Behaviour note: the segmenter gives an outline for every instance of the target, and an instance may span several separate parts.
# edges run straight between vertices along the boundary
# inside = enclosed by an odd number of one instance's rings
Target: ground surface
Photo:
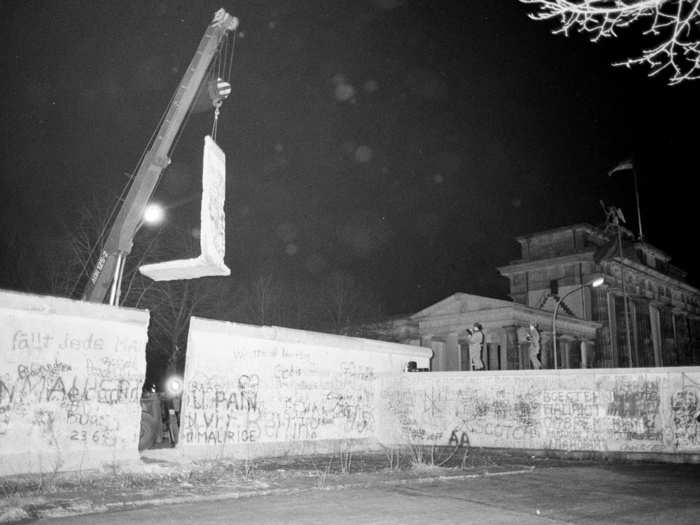
[[[454,468],[431,468],[419,464],[419,468],[395,468],[386,455],[352,456],[324,456],[313,458],[182,466],[156,461],[151,472],[122,473],[68,486],[65,480],[57,482],[53,490],[15,492],[6,496],[5,517],[26,518],[40,518],[39,523],[110,524],[140,522],[155,524],[178,523],[397,523],[670,523],[700,523],[700,466],[644,463],[608,464],[489,455],[473,453],[465,461],[456,456],[447,464],[456,464]]]

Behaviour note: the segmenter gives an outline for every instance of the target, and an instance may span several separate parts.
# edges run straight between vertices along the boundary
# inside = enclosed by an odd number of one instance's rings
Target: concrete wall
[[[145,373],[145,347],[147,339],[148,312],[56,298],[0,291],[0,475],[94,468],[108,462],[137,460],[140,423],[140,399]]]
[[[252,457],[276,454],[300,454],[331,450],[346,439],[358,447],[372,448],[378,445],[457,445],[548,450],[669,454],[679,457],[700,459],[700,368],[613,369],[420,373],[403,373],[407,361],[416,361],[419,368],[427,367],[432,352],[427,348],[272,327],[260,327],[192,318],[190,328],[178,450],[187,457]],[[139,401],[144,378],[148,312],[0,291],[0,475],[94,468],[106,463],[136,460],[141,410]]]
[[[188,457],[242,456],[249,457],[270,454],[299,454],[323,450],[338,440],[375,441],[377,389],[381,378],[402,373],[408,361],[416,361],[419,367],[426,367],[432,351],[420,347],[273,327],[260,327],[193,318],[190,325],[178,448]]]
[[[385,444],[451,445],[468,442],[473,446],[573,451],[683,453],[700,456],[700,367],[678,368],[539,371],[519,371],[409,374],[384,380],[377,410],[377,438]]]

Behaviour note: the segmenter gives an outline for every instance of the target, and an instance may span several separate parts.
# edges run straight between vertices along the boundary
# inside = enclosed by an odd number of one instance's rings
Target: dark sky
[[[215,10],[222,6],[242,20],[233,65],[232,94],[224,106],[218,140],[227,155],[227,262],[236,276],[269,270],[290,278],[318,278],[337,269],[348,272],[377,291],[388,313],[412,312],[457,291],[504,297],[508,287],[495,268],[518,257],[516,235],[578,222],[603,222],[599,199],[620,206],[636,230],[633,184],[631,174],[605,175],[616,164],[633,154],[638,168],[645,235],[699,282],[691,253],[694,242],[698,137],[698,81],[669,88],[663,78],[646,78],[647,70],[611,68],[610,63],[634,53],[647,43],[636,28],[620,31],[619,42],[591,44],[583,36],[553,36],[548,24],[527,19],[528,7],[514,1],[289,0],[55,1],[0,1],[2,23],[2,229],[35,243],[62,235],[79,208],[97,198],[112,202],[137,162]],[[202,138],[211,126],[211,112],[193,115],[155,197],[169,205],[195,195],[200,174]],[[187,206],[179,207],[177,221],[195,221]]]

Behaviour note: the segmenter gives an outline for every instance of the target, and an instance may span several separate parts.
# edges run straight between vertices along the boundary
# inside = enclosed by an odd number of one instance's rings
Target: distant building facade
[[[559,332],[559,319],[580,319],[599,323],[591,365],[595,367],[626,367],[687,366],[700,364],[700,291],[686,282],[684,272],[670,263],[670,256],[646,242],[635,241],[623,227],[619,238],[615,230],[602,230],[587,224],[577,224],[527,235],[517,238],[521,248],[521,258],[497,269],[510,280],[510,295],[514,302],[537,309],[552,311],[560,298],[573,291],[561,304],[557,324],[557,346],[560,351],[566,353],[570,344],[567,335]],[[597,275],[604,275],[605,283],[599,287],[582,286]]]
[[[530,369],[528,335],[530,324],[539,329],[545,343],[541,349],[541,359],[545,368],[553,368],[553,359],[546,332],[551,324],[551,313],[514,302],[463,293],[456,293],[414,314],[362,327],[363,332],[358,335],[423,346],[433,349],[431,371],[451,371],[470,370],[469,347],[466,332],[477,322],[482,325],[485,337],[481,357],[486,370]],[[590,367],[588,355],[593,355],[597,329],[600,323],[568,317],[558,320],[557,328],[571,344],[572,355],[566,362],[560,361],[558,367]]]
[[[650,244],[633,240],[631,234],[623,228],[618,239],[617,231],[604,230],[584,223],[520,236],[521,258],[497,269],[510,281],[510,301],[460,293],[456,293],[416,313],[363,327],[358,335],[430,347],[434,353],[430,366],[433,371],[470,370],[466,330],[478,322],[484,326],[485,340],[482,359],[487,370],[530,369],[528,331],[533,324],[540,333],[540,360],[544,368],[554,368],[553,313],[557,303],[556,332],[556,366],[560,368],[591,368],[677,366],[700,365],[700,290],[685,282],[685,272],[670,264],[670,257]],[[604,276],[604,284],[594,288],[587,285],[597,276]]]

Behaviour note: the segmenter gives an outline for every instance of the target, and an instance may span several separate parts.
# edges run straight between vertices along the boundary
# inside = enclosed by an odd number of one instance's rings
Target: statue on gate
[[[472,329],[467,329],[466,331],[468,335],[467,339],[469,347],[469,357],[471,370],[484,370],[484,365],[482,359],[482,353],[485,342],[485,336],[483,332],[483,327],[479,322],[475,322]]]
[[[528,354],[532,368],[538,370],[542,368],[542,364],[538,357],[541,350],[541,339],[539,331],[536,325],[530,323],[528,332],[526,339],[529,344],[529,349]]]

